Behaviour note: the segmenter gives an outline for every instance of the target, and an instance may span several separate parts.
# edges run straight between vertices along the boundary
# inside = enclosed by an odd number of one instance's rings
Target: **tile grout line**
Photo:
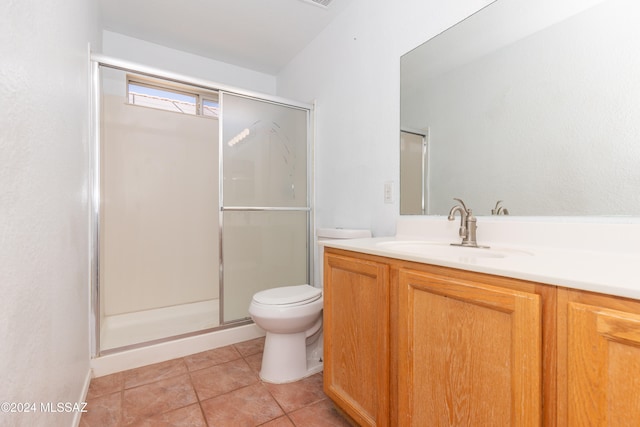
[[[190,370],[188,365],[185,359],[184,362],[187,367],[187,371],[189,378],[190,383],[196,397],[196,402],[197,404],[203,419],[206,427],[209,427],[209,423],[203,408],[202,406],[202,402],[199,395],[197,390],[193,382],[192,373],[192,372],[196,372],[197,370],[192,371]]]
[[[118,419],[118,426],[124,426],[124,390],[125,392],[124,383],[124,377],[123,375],[121,391],[119,392],[120,396],[120,403],[119,401],[120,407]]]

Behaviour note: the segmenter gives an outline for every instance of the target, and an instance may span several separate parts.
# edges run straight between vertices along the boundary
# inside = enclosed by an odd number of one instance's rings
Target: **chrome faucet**
[[[499,200],[496,204],[495,208],[491,210],[491,214],[494,215],[509,215],[509,213],[508,209],[502,206],[501,207],[502,200]]]
[[[448,218],[449,222],[455,220],[455,213],[458,212],[461,218],[460,222],[459,235],[462,239],[461,243],[453,243],[450,245],[459,246],[485,248],[487,246],[478,246],[476,239],[477,221],[475,216],[473,214],[471,209],[468,209],[462,200],[458,198],[453,198],[460,203],[452,207],[449,213]]]

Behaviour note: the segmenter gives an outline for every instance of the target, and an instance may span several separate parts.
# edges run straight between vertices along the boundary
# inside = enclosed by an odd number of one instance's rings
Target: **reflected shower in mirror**
[[[400,153],[400,192],[402,196],[400,200],[400,212],[403,214],[425,215],[427,211],[427,191],[428,189],[427,176],[428,168],[427,135],[426,131],[418,130],[401,130]]]
[[[498,0],[462,22],[401,57],[401,129],[428,129],[428,160],[423,161],[425,151],[416,154],[428,173],[412,178],[430,184],[423,193],[426,214],[446,215],[454,197],[464,198],[477,215],[489,215],[499,199],[511,215],[543,216],[548,215],[591,216],[640,215],[640,143],[640,9],[640,3],[631,0],[551,1]],[[405,203],[404,166],[410,162],[401,162],[401,214],[417,214],[411,201]]]

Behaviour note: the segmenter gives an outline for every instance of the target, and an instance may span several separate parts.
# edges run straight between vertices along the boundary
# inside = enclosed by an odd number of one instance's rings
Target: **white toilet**
[[[323,298],[321,288],[304,284],[266,289],[255,294],[249,307],[249,313],[257,326],[266,331],[266,336],[260,375],[262,380],[272,383],[285,383],[295,381],[322,371],[323,344],[322,335],[322,318]],[[370,237],[369,230],[319,229],[317,233],[319,241],[328,239]]]

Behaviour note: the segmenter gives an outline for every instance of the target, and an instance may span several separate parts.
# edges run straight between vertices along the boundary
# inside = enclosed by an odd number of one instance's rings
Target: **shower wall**
[[[218,119],[199,117],[126,104],[125,94],[104,94],[103,99],[103,120],[101,161],[102,175],[101,190],[102,196],[100,254],[100,275],[102,314],[108,316],[215,299],[219,298],[218,189]]]

